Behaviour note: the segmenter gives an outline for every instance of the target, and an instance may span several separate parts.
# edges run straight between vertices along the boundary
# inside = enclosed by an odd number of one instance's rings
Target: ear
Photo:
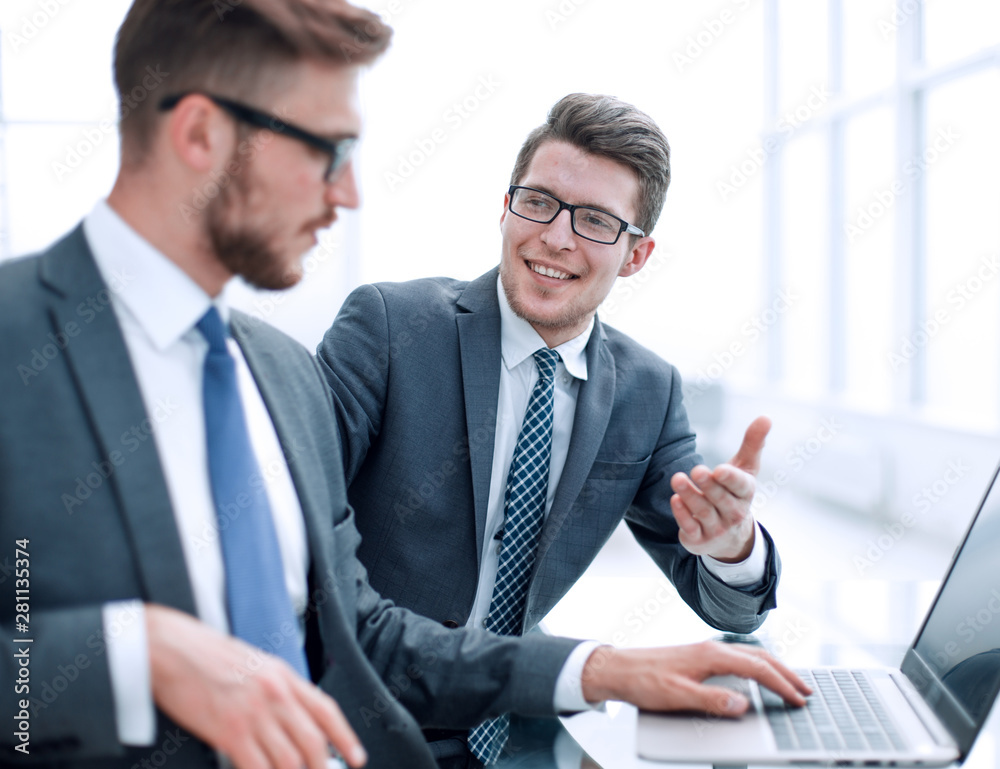
[[[638,239],[630,251],[627,258],[618,274],[621,277],[627,277],[633,275],[641,270],[648,260],[655,246],[655,241],[651,236]]]
[[[175,156],[193,171],[200,173],[207,173],[225,163],[231,156],[237,135],[232,122],[209,98],[195,92],[185,97],[170,111],[166,130],[169,142]]]
[[[508,211],[510,198],[509,192],[504,195],[504,200],[503,211],[500,220],[500,226],[502,229]]]

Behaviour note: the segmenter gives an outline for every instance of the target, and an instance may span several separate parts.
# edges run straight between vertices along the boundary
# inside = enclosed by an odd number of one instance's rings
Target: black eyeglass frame
[[[330,161],[323,177],[325,183],[330,183],[347,162],[358,139],[355,135],[333,140],[323,138],[278,117],[233,100],[215,95],[196,91],[190,91],[165,97],[159,104],[159,111],[169,111],[175,108],[181,100],[192,94],[200,94],[209,99],[236,119],[249,125],[293,138],[329,155]]]
[[[569,210],[571,226],[575,234],[587,240],[605,245],[615,245],[623,232],[645,238],[645,232],[636,226],[607,211],[590,206],[567,204],[546,191],[521,185],[511,185],[508,189],[508,209],[512,214],[532,222],[547,224],[555,220],[563,210]],[[582,234],[577,230],[575,220],[575,213],[577,209],[597,211],[611,217],[620,223],[620,228],[613,241],[600,241]],[[558,203],[560,208],[547,220],[537,220],[516,212],[512,208],[515,192],[520,189],[527,190],[545,195]]]

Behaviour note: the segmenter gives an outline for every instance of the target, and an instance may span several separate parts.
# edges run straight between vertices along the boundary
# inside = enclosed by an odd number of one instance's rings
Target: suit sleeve
[[[366,285],[358,288],[347,297],[333,324],[317,348],[316,358],[332,395],[341,444],[346,482],[350,486],[380,431],[389,375],[389,321],[382,294],[374,286]]]
[[[14,724],[0,738],[0,744],[5,755],[14,756],[13,749],[24,741],[14,733],[27,726],[29,754],[17,756],[29,765],[34,761],[49,761],[55,755],[71,755],[77,758],[120,755],[125,752],[118,740],[100,605],[30,612],[30,634],[19,633],[14,622],[0,622],[0,630],[8,640],[8,651],[0,657],[0,675],[14,689],[3,697],[0,714],[7,724]]]
[[[72,445],[64,419],[43,420],[40,415],[61,414],[59,399],[73,407],[75,392],[55,386],[62,379],[54,372],[62,358],[47,361],[41,372],[30,368],[31,378],[22,380],[32,349],[51,327],[47,317],[37,309],[38,258],[25,258],[0,265],[0,521],[0,635],[4,640],[0,663],[1,764],[36,764],[69,756],[80,758],[121,754],[114,715],[113,698],[99,602],[77,601],[61,583],[67,568],[59,556],[51,521],[58,521],[61,533],[74,532],[72,546],[79,555],[93,552],[78,525],[85,518],[66,515],[59,503],[59,490],[73,483],[53,485],[49,468],[59,463],[62,448]],[[86,582],[86,574],[65,574],[76,585]],[[15,732],[25,733],[27,726],[28,747]],[[14,753],[16,745],[27,751]]]
[[[502,637],[474,628],[447,629],[435,621],[399,607],[382,598],[369,586],[362,564],[352,558],[356,590],[358,643],[378,674],[390,688],[400,692],[399,699],[422,725],[466,729],[500,713],[512,712],[531,717],[555,716],[554,694],[558,675],[578,641],[536,634],[529,637]],[[338,527],[338,547],[354,550],[360,540],[350,514]]]
[[[681,379],[675,368],[670,365],[670,377],[666,384],[669,394],[667,411],[657,443],[638,491],[626,515],[626,520],[636,539],[673,583],[681,596],[705,622],[721,630],[736,632],[751,632],[760,626],[770,609],[776,605],[775,594],[780,573],[780,563],[773,541],[761,526],[769,546],[768,562],[761,583],[747,588],[730,587],[709,572],[700,559],[685,550],[678,540],[679,529],[670,506],[671,490],[670,479],[677,472],[688,472],[702,461],[695,448],[695,436],[689,425],[681,393]]]

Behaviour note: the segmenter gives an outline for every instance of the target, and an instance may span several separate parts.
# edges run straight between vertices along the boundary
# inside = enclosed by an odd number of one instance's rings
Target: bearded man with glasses
[[[387,598],[452,628],[479,626],[509,636],[530,631],[579,578],[622,519],[700,618],[721,630],[751,632],[774,606],[780,567],[773,541],[749,511],[769,420],[754,420],[733,460],[712,469],[702,465],[687,418],[677,369],[596,317],[617,278],[635,275],[646,263],[655,246],[651,233],[662,209],[670,177],[669,145],[655,121],[633,106],[606,95],[570,94],[553,106],[545,123],[530,134],[517,156],[500,219],[502,246],[499,266],[472,282],[438,278],[360,287],[348,297],[316,353],[337,407],[349,496],[363,539],[358,552],[373,585]],[[438,757],[460,754],[466,747],[482,759],[509,726],[486,726],[467,735],[437,731],[427,734]]]

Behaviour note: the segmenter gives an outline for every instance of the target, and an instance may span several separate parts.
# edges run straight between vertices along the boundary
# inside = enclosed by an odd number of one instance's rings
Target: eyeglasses
[[[323,177],[325,183],[331,183],[338,175],[350,157],[357,141],[357,137],[349,136],[333,140],[323,138],[272,115],[232,100],[210,94],[202,94],[239,121],[252,126],[287,136],[329,155],[330,159]],[[181,100],[195,92],[186,92],[164,98],[159,105],[160,111],[169,111],[176,107]]]
[[[513,185],[508,188],[509,201],[508,208],[513,214],[530,221],[546,224],[552,222],[564,209],[570,212],[572,229],[579,236],[594,242],[611,245],[616,243],[623,231],[644,238],[645,234],[641,229],[610,213],[593,207],[573,205],[568,204],[543,191],[528,187]]]

